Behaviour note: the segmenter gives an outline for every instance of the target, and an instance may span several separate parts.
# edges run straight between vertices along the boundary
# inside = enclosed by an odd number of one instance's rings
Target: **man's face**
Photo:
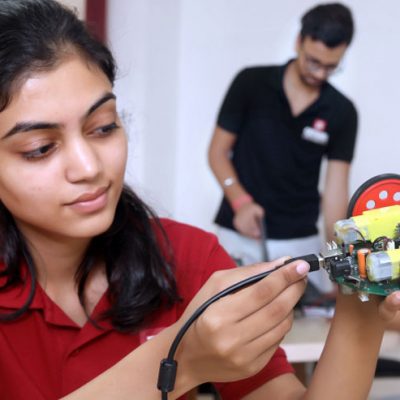
[[[312,87],[319,87],[327,80],[330,75],[336,71],[343,56],[348,46],[344,43],[332,48],[326,46],[322,41],[314,40],[307,36],[304,38],[299,37],[296,44],[296,49],[298,56],[296,62],[296,69],[302,82],[306,85]]]

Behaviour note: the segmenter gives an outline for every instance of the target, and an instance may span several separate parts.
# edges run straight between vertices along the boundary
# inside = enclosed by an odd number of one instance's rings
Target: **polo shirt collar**
[[[16,310],[22,307],[26,302],[29,296],[31,288],[32,280],[27,268],[26,264],[21,264],[21,270],[22,282],[17,283],[5,289],[0,290],[0,308],[7,308],[12,310]],[[41,296],[38,295],[38,291],[36,290],[32,301],[28,309],[38,309],[43,308],[43,304]],[[0,287],[6,283],[6,278],[2,277],[0,280]]]
[[[80,328],[75,322],[71,320],[57,304],[48,296],[40,285],[36,282],[35,292],[31,303],[27,310],[41,310],[46,322],[54,325],[63,326],[68,326],[74,328]],[[21,274],[24,281],[16,284],[6,289],[0,291],[0,307],[6,313],[15,311],[21,308],[26,302],[29,296],[32,280],[28,272],[27,266],[24,263],[21,267]],[[106,291],[97,304],[91,316],[94,320],[98,317],[105,311],[109,309],[110,304]],[[106,332],[112,329],[111,321],[105,320],[98,323],[102,331]],[[90,324],[95,332],[98,328],[89,321],[84,326]],[[0,278],[0,285],[5,282],[5,278]]]
[[[285,64],[278,66],[278,77],[280,78],[273,81],[273,85],[278,89],[282,91],[282,93],[284,93],[283,84],[283,80],[284,74],[289,64],[296,61],[296,58],[290,58]],[[320,98],[326,88],[329,84],[328,80],[327,80],[322,84],[320,92]]]
[[[294,59],[290,59],[290,60],[285,63],[285,64],[277,66],[277,75],[275,75],[275,79],[271,79],[269,83],[274,89],[284,94],[283,85],[283,81],[284,73],[287,67]]]

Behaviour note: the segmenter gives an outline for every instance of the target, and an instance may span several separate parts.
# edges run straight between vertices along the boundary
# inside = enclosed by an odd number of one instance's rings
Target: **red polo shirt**
[[[163,220],[163,225],[171,242],[175,257],[177,283],[183,302],[175,304],[173,308],[157,313],[149,326],[138,334],[124,334],[116,332],[107,321],[101,323],[103,329],[99,329],[89,322],[82,327],[77,326],[46,294],[38,284],[33,301],[26,313],[16,321],[0,323],[0,397],[4,400],[49,400],[57,399],[73,391],[92,379],[116,363],[150,337],[177,320],[191,299],[214,270],[234,267],[233,262],[217,242],[215,236],[189,226],[168,220]],[[223,399],[237,399],[250,392],[265,382],[281,374],[293,371],[287,361],[283,350],[279,349],[266,367],[254,377],[233,383],[218,385]],[[29,286],[22,285],[0,292],[0,305],[2,312],[9,312],[19,308],[27,298]],[[110,305],[105,294],[97,305],[92,315],[94,319]],[[160,360],[153,360],[158,364]]]

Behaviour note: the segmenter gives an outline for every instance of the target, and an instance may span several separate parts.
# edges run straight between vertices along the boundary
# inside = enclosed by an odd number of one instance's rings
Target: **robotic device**
[[[338,283],[344,293],[358,292],[361,301],[367,301],[369,294],[385,296],[396,290],[400,290],[400,175],[390,174],[383,174],[370,179],[357,190],[350,201],[348,211],[348,219],[337,221],[334,226],[336,241],[328,244],[326,250],[319,254],[320,266],[327,271],[331,280]]]
[[[337,221],[334,226],[336,241],[327,245],[327,249],[319,254],[310,254],[295,258],[305,260],[310,264],[310,272],[323,268],[327,271],[331,280],[339,284],[344,293],[349,293],[357,292],[362,301],[367,301],[370,294],[385,296],[396,290],[400,290],[400,175],[390,174],[383,174],[370,179],[357,190],[350,201],[348,211],[347,219]],[[225,296],[254,283],[264,278],[287,263],[294,261],[293,257],[282,265],[278,266],[273,269],[251,277],[237,283],[218,293],[200,306],[182,326],[171,345],[167,357],[161,361],[157,386],[161,392],[162,400],[168,400],[168,394],[174,387],[177,368],[177,363],[174,358],[178,346],[182,338],[191,325],[205,310],[208,306]]]

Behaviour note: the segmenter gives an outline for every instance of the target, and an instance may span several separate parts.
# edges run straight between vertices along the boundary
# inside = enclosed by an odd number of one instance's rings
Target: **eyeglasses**
[[[320,61],[305,53],[304,52],[304,56],[306,67],[310,72],[317,72],[323,69],[327,76],[330,76],[337,73],[341,71],[341,67],[338,65],[326,65],[320,62]]]

